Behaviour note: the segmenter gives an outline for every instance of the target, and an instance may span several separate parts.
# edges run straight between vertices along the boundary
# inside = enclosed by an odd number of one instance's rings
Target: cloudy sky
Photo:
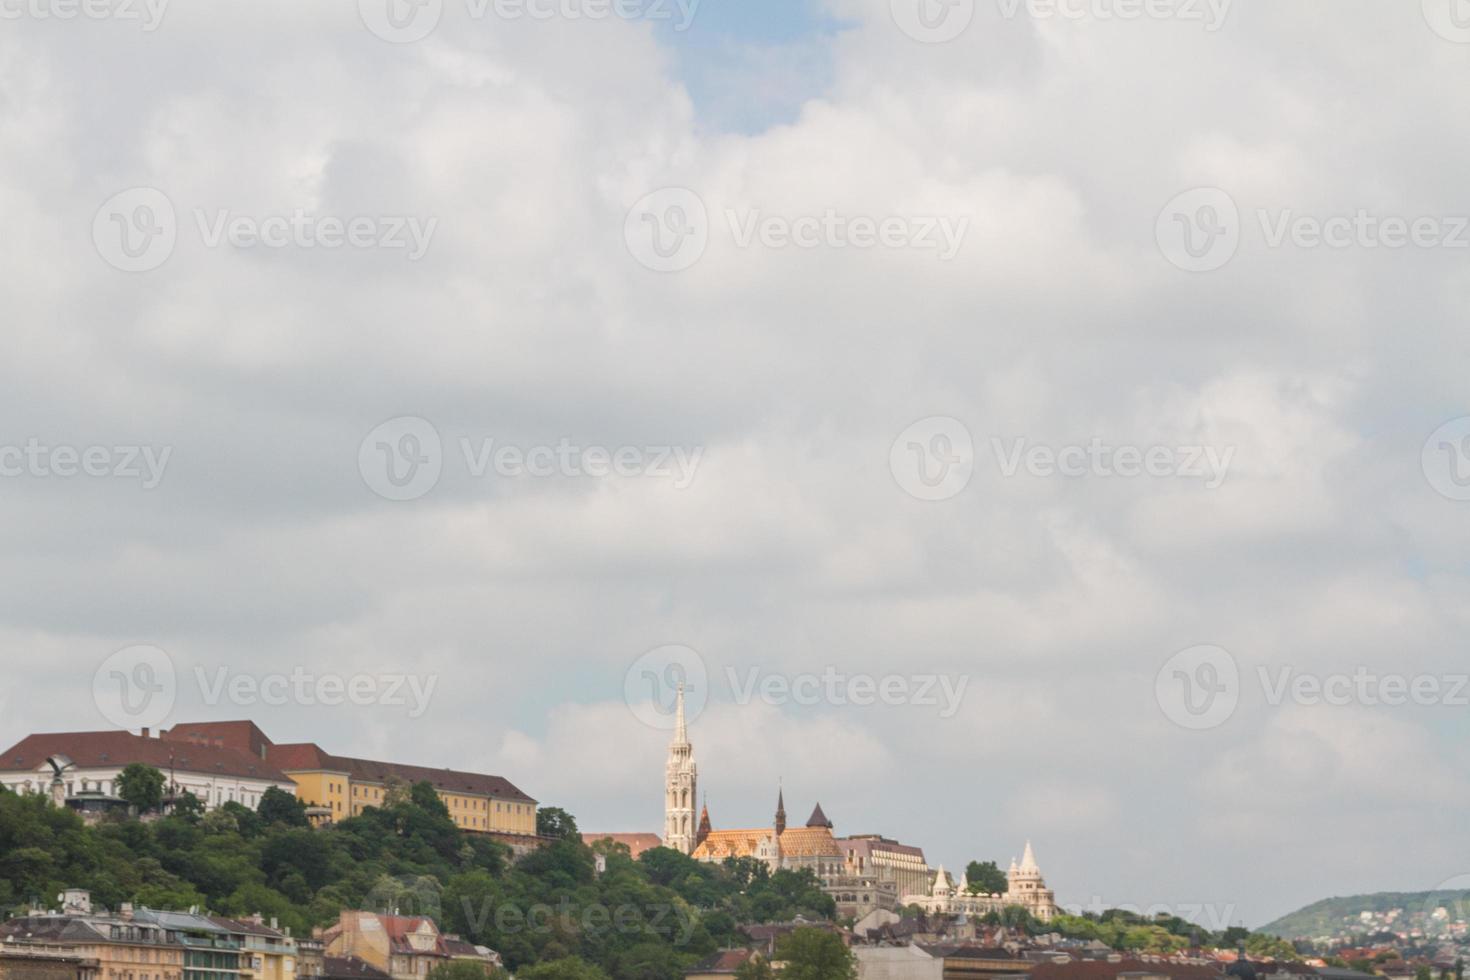
[[[1470,438],[1468,375],[1470,5],[1460,0],[953,0],[524,0],[87,0],[0,0],[0,318],[7,343],[0,361],[0,743],[37,731],[251,716],[277,741],[314,740],[333,752],[498,772],[593,829],[658,831],[671,681],[689,684],[697,760],[716,826],[763,826],[781,780],[794,819],[819,800],[841,832],[879,832],[923,846],[932,864],[1010,858],[1030,839],[1063,904],[1161,904],[1215,926],[1266,919],[1331,893],[1428,888],[1466,871]]]

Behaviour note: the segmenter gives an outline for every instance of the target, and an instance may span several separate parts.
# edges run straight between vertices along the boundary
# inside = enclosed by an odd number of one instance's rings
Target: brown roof
[[[635,860],[645,851],[662,846],[662,840],[657,834],[649,833],[597,833],[585,832],[580,835],[583,843],[589,846],[598,841],[609,840],[628,847],[632,856]]]
[[[321,976],[327,980],[391,980],[388,974],[355,957],[336,957],[328,956],[323,958],[323,966]]]
[[[719,951],[705,958],[689,970],[685,971],[686,975],[693,974],[724,973],[734,974],[738,968],[757,954],[753,951],[748,949],[733,949]]]
[[[269,762],[233,748],[187,743],[169,739],[137,736],[125,731],[34,733],[0,754],[0,771],[21,772],[50,771],[45,759],[63,754],[80,768],[98,768],[143,763],[166,773],[172,768],[194,774],[218,774],[274,781],[290,787],[291,779]]]
[[[181,723],[160,734],[165,738],[178,741],[186,741],[197,744],[213,744],[237,750],[264,759],[268,748],[271,744],[270,740],[253,722],[246,720],[237,721]]]
[[[783,857],[788,856],[819,856],[842,857],[843,853],[829,829],[825,826],[809,826],[807,827],[788,829],[781,834],[779,843]]]
[[[269,748],[269,760],[287,771],[316,770],[321,769],[344,772],[353,778],[365,781],[383,783],[393,776],[410,783],[427,781],[439,790],[495,797],[529,803],[537,802],[507,780],[498,776],[329,755],[313,743],[274,745]]]

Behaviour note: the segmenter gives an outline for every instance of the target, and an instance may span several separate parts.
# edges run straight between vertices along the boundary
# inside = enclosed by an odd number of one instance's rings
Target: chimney
[[[141,737],[146,739],[150,737],[150,729],[147,727],[143,727],[141,730]]]

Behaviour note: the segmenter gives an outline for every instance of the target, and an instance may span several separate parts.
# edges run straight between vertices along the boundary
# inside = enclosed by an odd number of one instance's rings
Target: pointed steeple
[[[1028,839],[1026,843],[1023,856],[1019,870],[1029,872],[1039,871],[1031,843]]]
[[[966,894],[969,890],[968,873],[966,868],[962,873],[959,883],[956,887],[957,894]]]
[[[774,827],[775,833],[778,837],[785,832],[787,822],[786,813],[784,806],[784,791],[778,780],[778,801],[775,813],[775,818]]]
[[[688,744],[688,736],[685,712],[684,691],[684,685],[681,680],[678,685],[676,699],[676,713],[674,743],[679,744]]]
[[[828,819],[822,810],[820,803],[817,803],[809,819],[806,824],[807,828],[824,827],[830,830],[833,826],[832,822]]]
[[[946,873],[942,864],[938,868],[932,892],[933,896],[948,896],[951,892]]]
[[[712,831],[712,827],[707,804],[707,797],[706,795],[702,808],[695,841],[695,846],[698,847],[709,836]]]

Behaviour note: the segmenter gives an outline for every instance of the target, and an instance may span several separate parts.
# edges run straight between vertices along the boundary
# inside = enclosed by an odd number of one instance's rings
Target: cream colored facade
[[[952,885],[942,865],[936,874],[932,888],[927,894],[910,894],[902,897],[901,904],[918,906],[926,911],[942,914],[982,915],[1012,907],[1024,908],[1039,920],[1048,921],[1058,913],[1053,892],[1047,888],[1029,840],[1026,845],[1023,859],[1019,864],[1013,860],[1007,875],[1009,888],[1002,894],[969,894],[967,877],[963,874],[958,885]]]

